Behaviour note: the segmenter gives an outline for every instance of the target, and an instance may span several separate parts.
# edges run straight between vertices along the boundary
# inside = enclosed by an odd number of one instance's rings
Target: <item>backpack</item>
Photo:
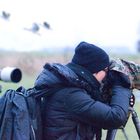
[[[60,89],[62,88],[56,88],[52,90],[51,91],[46,89],[45,91],[40,94],[36,94],[35,89],[36,88],[25,89],[24,87],[20,87],[16,90],[10,89],[6,91],[2,97],[0,99],[0,139],[3,140],[43,140],[43,128],[42,117],[44,102],[46,102],[45,98],[44,97],[48,96],[54,93]]]

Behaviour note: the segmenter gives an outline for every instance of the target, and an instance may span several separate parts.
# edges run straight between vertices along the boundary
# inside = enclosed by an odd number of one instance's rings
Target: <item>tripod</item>
[[[135,103],[135,99],[133,94],[131,99],[134,99],[130,101],[129,113],[132,115],[132,120],[137,132],[137,134],[140,140],[140,122],[138,118],[137,114],[133,107]],[[115,140],[116,132],[117,134],[117,129],[112,129],[114,130],[108,130],[106,138],[106,140]],[[123,133],[126,140],[129,140],[125,132],[124,127],[121,128],[121,129]]]

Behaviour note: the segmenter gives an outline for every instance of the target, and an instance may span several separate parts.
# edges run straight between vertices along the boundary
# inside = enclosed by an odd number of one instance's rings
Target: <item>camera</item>
[[[127,61],[123,59],[115,59],[117,60],[112,60],[110,65],[109,69],[113,71],[116,71],[125,75],[129,77],[130,82],[131,86],[131,89],[136,89],[140,90],[140,64],[136,64],[136,63],[131,61]]]
[[[102,95],[105,102],[109,102],[111,98],[112,94],[112,85],[114,80],[120,80],[118,81],[122,83],[120,84],[124,86],[124,87],[128,87],[132,90],[135,89],[140,90],[140,65],[135,63],[131,61],[127,61],[123,59],[119,59],[119,58],[115,60],[113,58],[110,63],[109,70],[106,77],[103,81],[101,91],[102,89]]]
[[[22,77],[22,73],[20,69],[15,67],[5,67],[1,69],[0,70],[0,80],[6,82],[11,82],[16,83],[20,81]]]

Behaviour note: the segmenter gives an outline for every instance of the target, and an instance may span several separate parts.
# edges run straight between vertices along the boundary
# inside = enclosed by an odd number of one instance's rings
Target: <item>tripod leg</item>
[[[108,130],[106,138],[106,140],[115,140],[116,132],[117,134],[117,129],[112,129],[114,130]]]
[[[134,124],[139,138],[140,140],[140,122],[138,118],[137,114],[134,109],[131,108],[132,118]]]
[[[112,129],[114,130],[108,130],[106,140],[115,140],[116,132],[117,134],[117,129]],[[127,136],[124,128],[121,128],[122,131],[126,140],[129,140]]]
[[[121,129],[123,133],[126,140],[129,140],[124,128]]]

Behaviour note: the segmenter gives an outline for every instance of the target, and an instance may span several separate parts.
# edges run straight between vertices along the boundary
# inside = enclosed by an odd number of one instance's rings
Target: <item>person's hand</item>
[[[126,75],[122,73],[115,71],[112,70],[108,72],[107,78],[109,83],[113,86],[114,85],[118,85],[122,86],[126,88],[130,88],[131,84],[130,83],[129,77]]]

